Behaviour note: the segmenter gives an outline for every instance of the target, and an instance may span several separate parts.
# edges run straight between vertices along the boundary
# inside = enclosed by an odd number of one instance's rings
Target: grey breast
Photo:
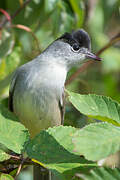
[[[17,70],[13,77],[14,84],[13,91],[13,110],[20,120],[29,130],[32,137],[38,133],[39,133],[41,129],[45,129],[49,127],[52,127],[56,125],[60,125],[61,123],[61,115],[60,111],[58,98],[54,92],[54,88],[50,87],[47,82],[46,76],[42,76],[43,73],[46,73],[41,70],[39,70],[43,68],[39,68],[39,64],[34,65],[34,63],[38,63],[34,61],[24,65]],[[45,79],[42,78],[44,77]]]

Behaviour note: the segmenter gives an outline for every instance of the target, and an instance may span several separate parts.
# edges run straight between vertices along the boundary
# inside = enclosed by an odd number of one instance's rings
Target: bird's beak
[[[86,58],[89,58],[94,60],[101,61],[101,58],[100,58],[94,54],[88,51],[86,54]]]

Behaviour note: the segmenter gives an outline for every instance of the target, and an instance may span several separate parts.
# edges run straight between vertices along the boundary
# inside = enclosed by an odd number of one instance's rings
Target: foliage
[[[99,96],[94,94],[84,95],[74,93],[70,92],[67,93],[70,95],[69,98],[70,102],[82,113],[88,116],[99,120],[106,121],[107,121],[114,124],[118,124],[119,127],[120,125],[120,121],[119,117],[120,111],[120,105],[115,101],[108,97],[104,96]]]
[[[3,172],[0,176],[0,179],[3,180],[15,180],[12,178],[13,177],[7,174],[3,174]]]
[[[26,137],[26,133],[25,128],[20,129],[20,133],[23,131],[21,138],[17,139],[17,135],[19,138],[19,132],[11,133],[12,129],[16,125],[19,124],[17,130],[23,126],[19,123],[15,121],[8,121],[14,124],[11,124],[10,133],[11,140],[7,139],[9,135],[5,135],[5,131],[1,137],[0,142],[7,147],[6,148],[18,153],[22,150],[27,153],[28,157],[32,159],[36,164],[36,162],[45,167],[49,169],[54,173],[61,179],[65,179],[72,178],[75,173],[87,172],[95,167],[99,167],[94,161],[103,159],[116,152],[120,150],[120,141],[119,143],[120,135],[120,129],[118,125],[114,126],[114,121],[118,119],[118,117],[114,118],[114,115],[109,123],[105,122],[93,123],[84,127],[85,128],[79,129],[69,126],[62,126],[51,128],[47,130],[42,130],[36,137],[31,140]],[[87,103],[88,101],[85,99],[90,97],[90,95],[79,95],[74,93],[69,92],[69,99],[74,99],[74,101],[70,101],[75,105],[77,101],[77,106],[82,112],[81,103],[82,100],[84,106],[84,100],[87,104],[86,109],[87,113],[91,107],[91,103]],[[0,154],[4,160],[10,157],[10,154],[7,158],[5,152],[4,155],[2,150]],[[4,119],[4,126],[8,127],[7,119]],[[16,138],[14,143],[14,138],[12,138],[12,133]],[[103,96],[97,96],[98,99],[103,98]],[[94,111],[91,111],[91,116],[92,114],[94,118]],[[27,142],[25,146],[23,146],[23,142]],[[21,139],[22,137],[22,147],[21,144]],[[17,146],[13,145],[15,142]],[[105,96],[104,99],[108,99]],[[14,117],[11,115],[11,119]],[[101,117],[101,121],[103,120]],[[80,97],[82,96],[85,98]]]
[[[120,178],[119,169],[115,168],[116,169],[104,168],[96,168],[93,170],[91,170],[89,174],[83,175],[83,180],[95,180],[99,178],[99,180],[107,180],[105,179],[113,180],[113,178],[117,180],[118,179]]]
[[[3,109],[1,104],[0,108],[1,106],[0,112],[1,110],[0,115],[0,143],[7,147],[9,149],[15,152],[16,153],[20,154],[24,148],[24,143],[28,141],[29,139],[29,135],[28,131],[21,123],[14,121],[10,120],[14,118],[12,114],[12,112],[8,119],[5,114],[4,116],[4,106]],[[7,117],[9,113],[9,111],[8,113],[6,109]]]
[[[119,25],[119,8],[120,4],[119,0],[110,1],[108,0],[95,1],[87,0],[43,0],[21,0],[17,1],[11,0],[0,1],[0,89],[0,172],[0,179],[12,180],[18,170],[8,169],[9,165],[16,164],[23,162],[28,165],[37,163],[50,170],[60,179],[113,179],[120,179],[119,174],[119,169],[115,169],[100,167],[97,161],[101,160],[119,151],[120,147],[120,90],[119,86],[120,82],[120,63],[119,42],[120,38]],[[65,32],[78,28],[83,28],[87,30],[92,38],[92,49],[100,55],[103,51],[102,58],[102,63],[92,63],[85,73],[81,74],[80,78],[74,76],[77,70],[75,68],[70,71],[68,75],[68,80],[72,79],[67,85],[68,101],[66,107],[65,126],[56,127],[41,131],[34,139],[30,140],[28,130],[21,124],[15,115],[8,111],[7,105],[10,79],[12,74],[17,67],[31,60],[45,48],[55,39]],[[84,66],[78,71],[82,72],[88,66]],[[78,94],[72,92],[80,92]],[[97,94],[105,94],[103,95],[95,95]],[[26,154],[28,158],[26,160]],[[80,128],[82,126],[86,127]]]

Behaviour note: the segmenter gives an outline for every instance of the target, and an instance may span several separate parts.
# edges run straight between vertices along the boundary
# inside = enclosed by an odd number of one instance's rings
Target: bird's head
[[[62,63],[66,65],[69,69],[70,68],[77,64],[81,64],[86,61],[88,60],[86,59],[99,60],[97,61],[101,60],[100,58],[95,55],[96,54],[91,53],[91,41],[89,36],[88,33],[81,29],[80,30],[74,31],[71,33],[66,33],[64,34],[52,43],[47,49],[47,51],[51,53],[54,57],[58,63]]]

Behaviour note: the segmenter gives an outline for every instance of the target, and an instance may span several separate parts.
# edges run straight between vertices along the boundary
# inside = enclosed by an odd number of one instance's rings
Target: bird
[[[45,49],[41,54],[31,61],[23,65],[17,69],[13,75],[10,86],[9,95],[9,109],[17,115],[20,120],[28,129],[32,138],[42,130],[50,127],[57,126],[63,124],[64,120],[64,88],[67,72],[74,66],[78,66],[83,63],[87,61],[87,59],[99,60],[101,59],[91,52],[91,41],[89,36],[87,32],[81,29],[68,33],[64,33],[62,36],[58,38]]]
[[[29,130],[31,138],[34,138],[41,130],[46,129],[50,127],[58,126],[64,123],[64,88],[67,74],[70,69],[75,66],[79,66],[88,61],[88,59],[101,61],[101,59],[91,52],[91,41],[89,36],[87,32],[83,29],[79,29],[73,31],[69,33],[67,32],[59,37],[54,41],[39,55],[31,61],[19,67],[14,73],[10,84],[9,95],[9,110],[13,112],[19,119],[24,126]]]

